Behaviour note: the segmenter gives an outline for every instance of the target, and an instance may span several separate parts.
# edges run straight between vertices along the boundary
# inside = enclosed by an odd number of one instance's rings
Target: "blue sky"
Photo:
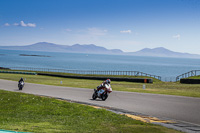
[[[63,45],[84,44],[93,44],[111,49],[120,49],[126,52],[132,52],[137,51],[143,48],[147,48],[164,47],[173,51],[193,53],[196,54],[200,54],[200,0],[0,0],[0,46],[11,46],[15,45],[19,46],[33,44],[39,42],[49,42]]]

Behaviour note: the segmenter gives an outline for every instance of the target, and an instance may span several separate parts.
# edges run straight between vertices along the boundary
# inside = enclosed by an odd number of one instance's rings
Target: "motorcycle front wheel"
[[[94,101],[97,97],[96,93],[94,92],[92,96],[92,98]]]
[[[19,90],[22,90],[22,87],[20,85]]]

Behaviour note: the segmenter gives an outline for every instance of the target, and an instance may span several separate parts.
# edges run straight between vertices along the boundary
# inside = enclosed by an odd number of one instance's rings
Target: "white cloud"
[[[127,33],[131,34],[133,32],[130,30],[122,30],[124,31],[120,31],[120,33]]]
[[[12,25],[16,26],[29,27],[36,27],[36,24],[32,23],[26,23],[28,24],[24,23],[24,21],[19,22],[21,23],[15,23]]]
[[[104,29],[104,30],[97,28],[88,28],[88,32],[90,35],[101,36],[105,35],[108,31]]]
[[[36,27],[36,24],[32,23],[28,23],[27,26],[30,27]]]
[[[26,27],[28,25],[26,24],[25,24],[22,20],[19,25],[23,27]]]
[[[90,28],[83,29],[73,30],[73,34],[67,34],[72,38],[70,39],[75,41],[72,43],[77,43],[77,41],[80,45],[81,43],[86,44],[99,44],[103,40],[108,37],[107,34],[108,34],[108,30],[96,27],[88,27]]]
[[[67,32],[71,32],[73,30],[69,29],[66,29]]]
[[[180,40],[181,36],[180,34],[176,34],[178,35],[174,35],[173,38]]]
[[[5,23],[4,26],[10,26],[10,24],[9,23]]]
[[[12,24],[15,26],[19,26],[19,24],[17,23]]]

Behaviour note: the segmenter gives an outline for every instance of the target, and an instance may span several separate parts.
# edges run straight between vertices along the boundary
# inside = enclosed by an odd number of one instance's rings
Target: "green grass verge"
[[[188,79],[200,79],[200,75],[196,76],[188,77]]]
[[[147,89],[142,89],[144,84],[144,83],[123,82],[116,81],[112,81],[111,84],[113,90],[122,91],[136,92],[147,93],[161,94],[172,95],[184,96],[193,97],[200,97],[200,84],[181,84],[178,82],[165,82],[159,81],[155,82],[152,84],[145,84],[146,88]],[[98,80],[77,79],[69,78],[63,78],[47,76],[35,75],[12,74],[10,74],[0,73],[0,79],[3,79],[17,81],[22,77],[27,80],[25,82],[40,84],[52,85],[59,86],[75,87],[92,89],[101,84],[102,81]],[[62,84],[60,84],[60,81],[62,81]]]
[[[148,133],[175,133],[179,131],[177,131],[160,126],[141,122],[134,120],[123,115],[116,114],[111,112],[104,109],[96,109],[92,107],[75,103],[72,103],[51,98],[35,96],[36,95],[27,94],[16,92],[11,92],[0,90],[0,115],[0,129],[10,130],[17,131],[26,132],[49,133],[60,132],[58,133],[75,132],[85,132],[83,133],[92,132],[100,132],[109,133],[113,132],[128,133],[130,132],[139,133],[143,132]]]

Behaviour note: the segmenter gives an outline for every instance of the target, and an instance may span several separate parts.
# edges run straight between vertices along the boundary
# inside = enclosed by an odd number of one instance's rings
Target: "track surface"
[[[125,92],[114,91],[111,93],[106,101],[101,101],[100,99],[94,100],[91,99],[94,90],[81,88],[62,87],[43,85],[28,83],[26,83],[24,88],[23,88],[22,92],[31,94],[35,94],[49,96],[62,98],[89,103],[96,104],[101,106],[105,106],[117,108],[122,109],[133,112],[141,113],[147,115],[163,118],[168,118],[174,120],[182,121],[187,122],[193,124],[200,125],[200,98],[196,98],[177,96],[150,94],[141,93]],[[4,90],[15,91],[19,92],[17,86],[18,82],[5,80],[0,80],[0,89]]]

